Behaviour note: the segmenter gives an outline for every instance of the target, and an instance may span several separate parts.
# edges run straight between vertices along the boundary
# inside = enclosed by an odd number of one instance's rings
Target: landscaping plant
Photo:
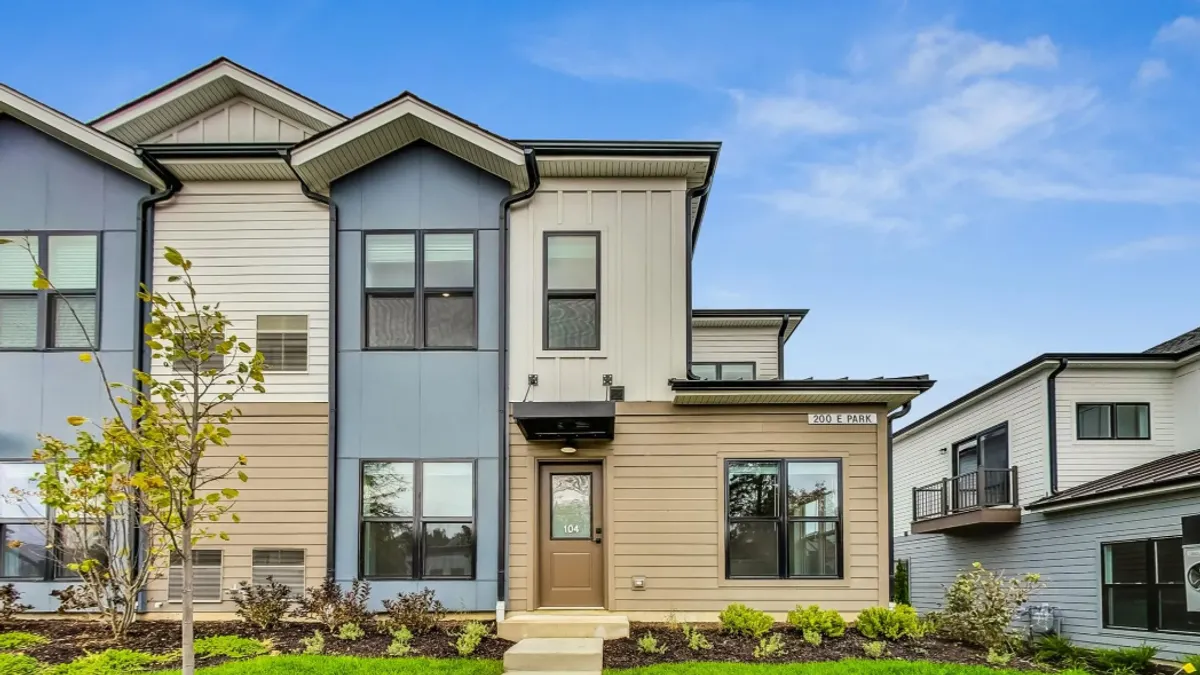
[[[1104,675],[1136,675],[1153,672],[1153,660],[1157,653],[1158,648],[1144,644],[1137,647],[1106,649],[1102,648],[1089,650],[1085,659],[1092,665],[1091,669]]]
[[[787,653],[784,647],[783,636],[779,633],[771,633],[769,636],[760,638],[759,643],[755,648],[753,653],[754,659],[764,659],[783,655]]]
[[[787,622],[793,627],[802,633],[809,631],[814,631],[825,637],[841,637],[845,634],[846,622],[837,610],[822,610],[817,604],[806,607],[798,606],[787,614]]]
[[[370,622],[371,616],[367,609],[370,587],[370,583],[357,579],[353,581],[350,588],[344,591],[340,585],[331,578],[327,578],[318,586],[306,589],[304,597],[299,601],[294,612],[296,616],[308,618],[320,622],[331,631],[336,631],[342,626],[349,623],[362,625]]]
[[[822,643],[822,635],[819,631],[812,629],[805,629],[803,632],[803,638],[807,644],[813,647],[819,647]]]
[[[919,638],[924,636],[924,629],[914,608],[908,605],[898,605],[893,609],[882,607],[871,607],[864,610],[859,614],[855,625],[859,632],[864,636],[872,640],[882,639],[891,640],[898,640],[904,638]]]
[[[483,639],[489,634],[490,630],[485,623],[477,621],[470,621],[464,625],[457,638],[454,644],[457,652],[460,656],[468,656],[474,653]]]
[[[651,632],[646,632],[637,642],[639,651],[646,654],[650,654],[659,655],[665,653],[667,650],[665,646],[660,646],[657,640]]]
[[[419,634],[432,630],[446,616],[446,609],[436,597],[435,590],[425,588],[420,591],[408,593],[399,593],[396,599],[385,599],[383,603],[385,615],[380,621],[381,628],[389,632],[403,626],[414,633]]]
[[[318,630],[314,630],[312,637],[301,638],[301,642],[304,648],[303,653],[307,655],[320,655],[324,653],[325,649],[325,641],[324,634]]]
[[[896,561],[893,582],[893,594],[892,601],[898,604],[907,604],[911,605],[910,587],[908,570],[909,566],[909,561],[901,559]]]
[[[938,630],[947,637],[981,647],[1001,649],[1006,648],[1013,640],[1012,626],[1018,611],[1028,600],[1032,592],[1039,587],[1040,575],[1032,574],[1009,578],[986,569],[976,561],[970,570],[961,573],[947,589],[942,611],[938,613]]]
[[[993,648],[989,648],[987,653],[986,660],[989,665],[998,666],[1002,667],[1007,665],[1013,657],[1013,653],[1008,651],[999,651]]]
[[[42,672],[42,667],[40,663],[32,657],[21,654],[9,653],[0,653],[0,673],[7,675],[37,675]]]
[[[293,600],[291,589],[287,586],[274,581],[269,575],[266,584],[251,584],[245,581],[240,582],[233,597],[233,601],[237,608],[236,613],[239,618],[263,630],[269,630],[279,626],[290,608]]]
[[[887,654],[887,643],[883,641],[871,641],[869,642],[863,643],[862,648],[865,655],[872,659],[879,659]]]
[[[686,623],[682,625],[682,630],[690,650],[696,651],[712,649],[712,644],[701,631]]]
[[[195,654],[200,657],[210,657],[245,658],[262,655],[268,653],[270,649],[267,645],[258,640],[234,636],[216,636],[195,640]]]
[[[773,628],[774,622],[770,615],[760,610],[750,608],[740,603],[733,603],[726,607],[719,615],[720,622],[722,631],[730,634],[756,638],[761,638]]]
[[[49,639],[40,635],[27,632],[14,631],[10,632],[0,633],[0,652],[21,652],[51,643]]]
[[[26,605],[19,602],[21,595],[14,584],[10,584],[0,585],[0,621],[9,621],[13,619],[16,614],[24,612],[32,608],[30,605]]]
[[[110,649],[102,652],[87,655],[69,663],[51,667],[40,672],[44,675],[124,675],[128,673],[147,672],[159,669],[165,664],[176,659],[174,655],[159,656],[127,649]]]
[[[412,652],[411,642],[413,639],[413,634],[407,627],[402,625],[392,633],[392,640],[387,649],[387,654],[390,656],[400,657],[407,656]]]
[[[1038,637],[1033,644],[1033,654],[1036,661],[1054,665],[1068,665],[1077,664],[1081,655],[1081,650],[1073,644],[1069,638],[1055,634]]]
[[[365,635],[365,631],[360,627],[358,623],[352,622],[347,622],[338,627],[337,632],[337,637],[342,640],[353,641],[361,640]]]

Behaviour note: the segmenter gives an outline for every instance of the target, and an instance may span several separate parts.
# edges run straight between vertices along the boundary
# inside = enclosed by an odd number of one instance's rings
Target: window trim
[[[846,532],[845,527],[844,460],[840,457],[727,457],[723,463],[724,498],[722,505],[724,560],[724,579],[728,581],[752,581],[759,580],[784,581],[809,580],[832,581],[845,579],[844,557]],[[738,518],[735,522],[773,522],[779,525],[778,534],[777,562],[779,574],[772,576],[735,576],[730,573],[730,559],[731,555],[729,506],[730,500],[729,471],[733,463],[762,462],[778,464],[780,470],[779,493],[776,516],[769,517]],[[788,488],[788,464],[836,464],[838,475],[837,495],[838,499],[838,514],[837,518],[819,517],[793,517],[789,515],[786,503]],[[788,542],[790,531],[790,525],[794,522],[835,522],[837,527],[836,575],[790,575]]]
[[[279,314],[255,314],[255,333],[254,337],[255,351],[262,352],[259,348],[260,336],[264,334],[289,335],[305,335],[304,369],[282,369],[269,367],[264,356],[264,374],[280,373],[293,374],[304,374],[310,372],[310,358],[311,316],[307,313]],[[303,331],[295,330],[259,330],[261,318],[283,318],[285,317],[303,317],[305,321],[305,327]]]
[[[479,230],[467,229],[447,229],[425,230],[403,229],[372,229],[362,231],[362,243],[360,248],[361,326],[361,346],[364,351],[477,351],[479,347],[479,303],[480,285],[479,262]],[[474,328],[471,346],[449,346],[426,347],[427,328],[425,318],[425,302],[428,296],[438,294],[464,295],[468,292],[467,287],[446,287],[426,288],[424,284],[425,276],[425,235],[453,234],[468,234],[472,236],[473,266],[473,285],[470,290],[473,303]],[[375,235],[412,235],[414,239],[414,284],[410,291],[405,287],[368,287],[366,282],[368,238]],[[386,297],[412,298],[414,303],[414,327],[413,346],[370,346],[369,304],[371,296]]]
[[[197,549],[193,548],[192,552],[193,556],[201,552],[214,551],[220,555],[220,564],[215,566],[218,570],[219,580],[217,585],[219,597],[215,599],[202,599],[195,597],[195,580],[193,576],[193,604],[220,604],[226,601],[226,590],[224,586],[226,579],[224,575],[225,548],[211,548]],[[170,597],[170,577],[171,571],[175,566],[169,559],[166,573],[168,585],[166,603],[171,604],[181,604],[183,599]],[[198,566],[193,561],[193,574]],[[174,557],[175,553],[168,553],[169,557]],[[215,567],[206,564],[206,568]]]
[[[736,381],[734,380],[725,380],[722,376],[723,366],[751,366],[751,376],[750,380],[757,380],[758,371],[757,366],[757,362],[751,361],[707,361],[705,362],[693,362],[693,366],[711,366],[715,367],[717,377],[715,381]]]
[[[602,233],[598,230],[547,230],[543,232],[541,263],[542,291],[542,350],[546,352],[597,352],[603,349],[602,322]],[[579,236],[587,236],[595,239],[595,272],[596,286],[594,291],[578,290],[568,290],[554,291],[549,288],[549,239],[559,237]],[[596,336],[595,347],[564,348],[551,348],[549,341],[549,304],[553,293],[555,298],[568,299],[594,299],[596,310]]]
[[[1101,608],[1101,628],[1105,630],[1114,630],[1133,631],[1141,633],[1163,633],[1187,635],[1200,635],[1200,631],[1186,631],[1163,629],[1158,626],[1161,609],[1159,599],[1160,588],[1185,584],[1162,584],[1158,583],[1157,542],[1174,539],[1183,540],[1180,535],[1159,537],[1126,539],[1101,541],[1098,549],[1099,557],[1098,561]],[[1105,582],[1106,572],[1104,551],[1107,546],[1123,544],[1143,544],[1148,582],[1139,585],[1146,589],[1147,628],[1113,625],[1108,623],[1110,604],[1108,590],[1115,587],[1134,587],[1140,584],[1111,584]]]
[[[293,595],[302,596],[307,585],[307,569],[308,561],[307,548],[303,547],[252,547],[251,552],[251,584],[256,584],[255,577],[256,569],[265,568],[299,568],[302,580],[300,588],[292,589]],[[303,555],[299,565],[254,565],[254,554],[261,552],[273,551],[298,551]],[[269,574],[265,576],[277,582],[280,580]]]
[[[104,277],[104,230],[26,230],[21,231],[0,231],[0,238],[30,238],[37,241],[38,251],[38,264],[47,276],[51,274],[49,256],[49,238],[59,236],[93,236],[96,240],[96,277],[95,286],[91,293],[80,289],[73,289],[61,291],[37,290],[32,287],[32,278],[29,290],[0,290],[0,298],[13,297],[35,297],[37,301],[37,335],[34,347],[0,347],[0,352],[90,352],[88,347],[63,347],[53,346],[53,321],[51,297],[57,294],[70,298],[74,296],[95,297],[96,313],[95,335],[90,337],[94,350],[99,352],[102,347],[103,318],[102,289]]]
[[[0,583],[55,581],[78,579],[79,575],[68,570],[60,555],[59,541],[62,536],[63,525],[56,522],[54,509],[44,505],[45,514],[44,518],[38,519],[16,518],[0,518],[0,541],[3,541],[2,530],[8,526],[30,526],[39,529],[45,541],[46,551],[40,563],[41,571],[38,576],[0,576]],[[0,460],[0,466],[22,464],[44,467],[44,463],[18,458]],[[103,528],[105,537],[110,538],[112,534],[110,521],[105,521]]]
[[[357,509],[357,566],[358,578],[370,581],[473,581],[477,579],[479,550],[479,481],[478,460],[474,458],[443,458],[431,459],[409,458],[360,458],[358,470]],[[469,519],[464,517],[434,517],[429,522],[438,523],[470,524],[472,529],[473,551],[469,576],[438,576],[428,577],[424,575],[424,529],[425,521],[422,502],[424,483],[424,476],[422,468],[425,464],[470,464],[472,468],[472,513]],[[413,515],[406,518],[365,517],[363,493],[365,466],[372,463],[389,464],[413,464]],[[366,524],[370,522],[411,522],[414,541],[413,547],[412,576],[370,575],[365,574],[366,562],[364,546]]]
[[[1149,402],[1135,401],[1107,401],[1101,402],[1081,401],[1075,403],[1075,422],[1076,440],[1085,441],[1146,441],[1153,440],[1152,423],[1152,407]],[[1146,418],[1147,424],[1146,436],[1119,436],[1117,424],[1117,406],[1145,406],[1147,414]],[[1106,406],[1108,410],[1110,436],[1083,436],[1080,421],[1080,415],[1084,406]]]

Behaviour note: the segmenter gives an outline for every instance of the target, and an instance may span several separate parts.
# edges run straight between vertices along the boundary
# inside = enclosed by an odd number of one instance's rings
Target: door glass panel
[[[592,474],[552,474],[550,487],[551,495],[551,539],[589,539],[591,535],[592,511]]]

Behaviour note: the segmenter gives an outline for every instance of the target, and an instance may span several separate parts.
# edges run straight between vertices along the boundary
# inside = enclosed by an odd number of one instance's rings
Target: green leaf
[[[181,277],[178,275],[172,275],[167,278],[168,283],[174,283],[179,281]]]
[[[221,540],[225,541],[229,541],[229,537],[227,533],[221,531],[218,535]]]
[[[231,518],[234,523],[240,523],[241,521],[240,516],[235,513],[231,513]]]
[[[12,243],[12,240],[4,238],[0,238],[0,245],[8,244]]]
[[[246,482],[248,481],[248,477],[246,473],[242,471],[238,471],[237,473],[238,479],[242,482]]]
[[[239,494],[238,490],[232,488],[226,487],[221,490],[221,494],[227,499],[236,499]]]
[[[183,264],[184,260],[181,254],[175,249],[170,247],[166,247],[164,258],[171,264],[176,266],[180,266]]]

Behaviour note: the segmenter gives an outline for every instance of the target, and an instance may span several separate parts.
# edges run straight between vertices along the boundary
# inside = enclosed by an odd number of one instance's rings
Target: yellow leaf
[[[232,512],[231,517],[231,518],[234,523],[239,523],[242,521],[241,520],[238,514]]]
[[[229,537],[227,533],[221,531],[218,535],[221,540],[225,541],[229,541]]]
[[[1183,664],[1182,668],[1183,672],[1188,673],[1189,675],[1196,672],[1196,667],[1192,663],[1188,662]]]
[[[92,360],[92,354],[85,352],[84,353],[80,353],[78,357],[80,362],[85,363],[90,363]]]
[[[50,282],[45,277],[40,277],[35,279],[33,283],[33,287],[37,290],[48,290],[50,287]]]
[[[84,417],[78,416],[69,416],[66,421],[73,426],[80,426],[88,420]]]

